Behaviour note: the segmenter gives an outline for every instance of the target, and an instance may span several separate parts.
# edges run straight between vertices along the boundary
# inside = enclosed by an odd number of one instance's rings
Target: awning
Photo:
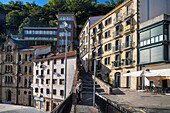
[[[91,49],[89,53],[87,54],[89,54],[95,49]]]
[[[148,73],[144,76],[149,77],[162,76],[166,77],[169,76],[170,76],[170,69],[161,69],[157,70],[152,70],[148,71],[151,73]]]
[[[138,77],[139,76],[143,76],[148,73],[150,73],[150,72],[142,70],[142,71],[131,72],[129,73],[123,74],[123,76],[134,76]]]
[[[95,52],[102,46],[98,46],[100,47],[98,47],[93,51]]]
[[[144,71],[145,70],[140,71],[132,72],[124,74],[122,75],[125,76],[134,76],[138,77],[139,76],[152,77],[161,76],[165,77],[169,76],[170,78],[170,69],[158,69],[160,70],[156,70]]]

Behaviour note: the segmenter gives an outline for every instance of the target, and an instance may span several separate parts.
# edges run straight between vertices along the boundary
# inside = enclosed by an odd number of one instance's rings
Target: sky
[[[33,1],[37,2],[35,3],[41,6],[42,6],[48,3],[48,0],[20,0],[21,1],[23,1],[25,5],[25,2],[29,2],[32,3]],[[10,1],[12,0],[9,0],[0,0],[0,2],[3,2],[1,3],[6,4]],[[107,0],[96,0],[100,3],[103,3]],[[14,1],[18,1],[18,0],[13,0]]]

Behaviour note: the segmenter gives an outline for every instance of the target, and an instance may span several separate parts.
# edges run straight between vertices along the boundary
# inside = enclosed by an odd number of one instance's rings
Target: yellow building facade
[[[106,15],[101,19],[94,24],[89,28],[90,32],[90,50],[88,51],[92,51],[90,54],[90,71],[93,72],[94,68],[94,60],[97,60],[96,67],[96,75],[101,78],[105,80],[108,75],[109,79],[109,83],[114,87],[126,87],[134,89],[137,89],[137,78],[135,77],[124,77],[123,74],[126,73],[137,71],[137,40],[138,18],[138,10],[137,12],[138,1],[136,0],[127,0],[127,1],[123,3],[119,6]]]

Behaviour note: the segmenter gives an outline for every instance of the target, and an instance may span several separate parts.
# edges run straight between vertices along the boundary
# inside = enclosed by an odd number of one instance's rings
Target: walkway
[[[93,81],[92,77],[88,72],[87,74],[82,66],[79,66],[79,73],[80,71],[79,79],[81,79],[83,84],[82,99],[82,101],[77,104],[76,107],[76,113],[98,113],[98,110],[94,107],[93,106]],[[71,113],[74,113],[73,107]]]
[[[101,95],[103,96],[125,107],[125,108],[134,109],[136,110],[134,111],[140,111],[144,113],[170,113],[170,96],[162,95],[158,94],[154,94],[146,92],[145,92],[134,90],[120,88],[115,88],[112,90],[112,94],[108,95]]]
[[[0,113],[48,113],[41,110],[39,110],[33,107],[18,105],[8,104],[4,104],[0,103]]]

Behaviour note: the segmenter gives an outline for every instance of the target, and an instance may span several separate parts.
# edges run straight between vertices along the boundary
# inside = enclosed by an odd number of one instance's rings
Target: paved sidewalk
[[[158,94],[154,94],[146,92],[139,91],[135,90],[117,88],[113,89],[113,90],[111,95],[102,95],[109,99],[115,102],[116,102],[121,105],[127,107],[125,108],[134,109],[137,111],[139,111],[149,113],[170,113],[170,96],[162,95]]]
[[[41,110],[39,110],[33,107],[18,105],[8,104],[4,104],[0,103],[0,113],[47,113],[49,112],[45,112]]]

